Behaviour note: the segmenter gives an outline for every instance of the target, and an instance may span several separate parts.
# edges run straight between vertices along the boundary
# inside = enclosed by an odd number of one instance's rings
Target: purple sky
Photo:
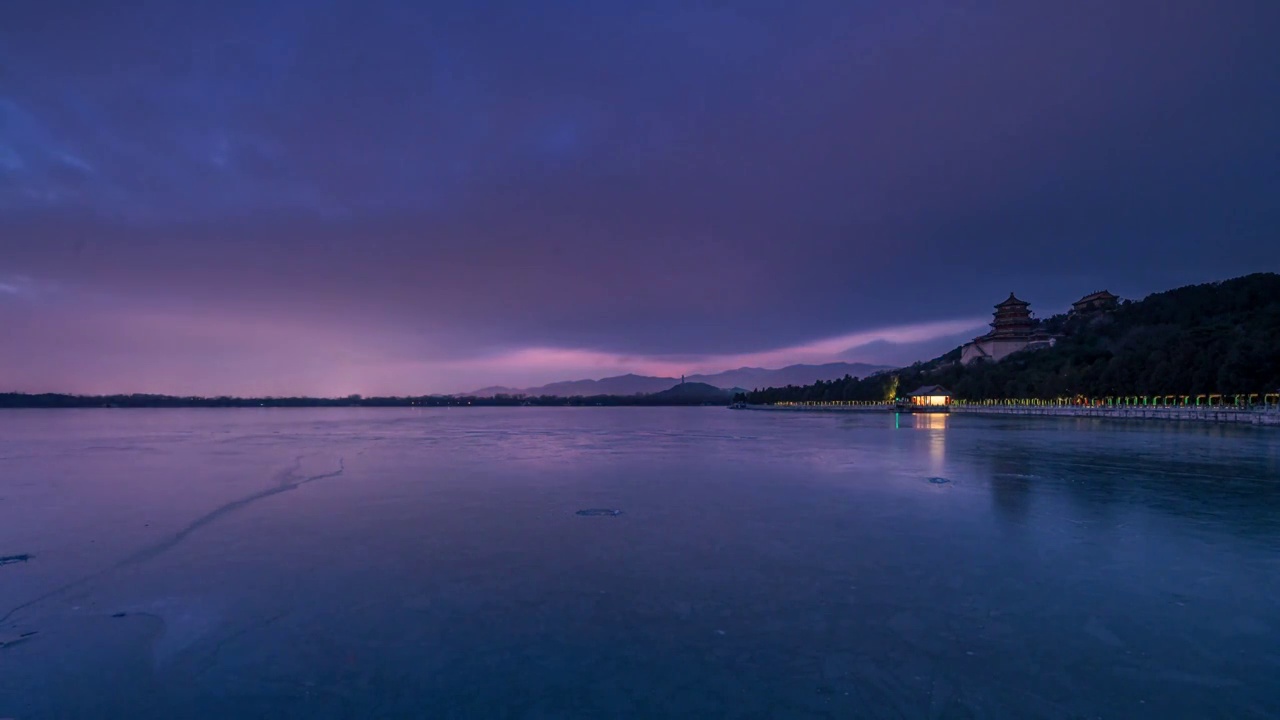
[[[7,0],[0,23],[0,390],[187,394],[418,394],[635,372],[668,374],[841,359],[904,364],[952,348],[986,323],[993,304],[1015,290],[1044,316],[1103,286],[1129,298],[1181,284],[1280,268],[1280,2],[1219,0],[995,1],[614,2],[133,2]]]

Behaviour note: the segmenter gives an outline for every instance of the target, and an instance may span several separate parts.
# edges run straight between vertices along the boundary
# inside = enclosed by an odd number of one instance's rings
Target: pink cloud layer
[[[411,340],[393,329],[339,325],[312,318],[294,319],[264,313],[253,318],[203,309],[138,307],[80,293],[68,294],[56,287],[0,277],[0,324],[8,328],[9,341],[0,345],[0,391],[88,393],[147,392],[180,395],[403,395],[467,391],[490,385],[526,387],[552,382],[632,373],[672,377],[684,374],[712,373],[744,366],[775,368],[792,364],[866,360],[857,349],[872,343],[911,344],[952,337],[982,326],[983,319],[960,319],[895,326],[835,336],[804,343],[743,353],[629,354],[582,348],[535,346],[458,356],[466,341],[429,332]],[[431,355],[442,348],[450,353]]]
[[[745,366],[774,368],[794,364],[817,364],[841,361],[857,361],[856,348],[877,342],[908,344],[953,336],[982,326],[985,320],[970,318],[895,326],[835,336],[797,345],[744,353],[687,355],[632,355],[581,349],[546,347],[523,348],[466,362],[466,367],[482,371],[491,378],[538,375],[557,375],[556,379],[575,377],[600,377],[631,372],[644,375],[677,376],[682,374],[711,373]]]

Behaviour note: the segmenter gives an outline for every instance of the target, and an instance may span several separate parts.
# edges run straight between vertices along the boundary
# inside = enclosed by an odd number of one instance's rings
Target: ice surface
[[[611,718],[708,717],[1280,717],[1280,621],[1280,433],[1274,429],[1029,418],[850,416],[727,412],[719,408],[459,409],[68,410],[0,412],[0,556],[28,558],[0,566],[0,638],[22,638],[0,648],[0,717],[198,718],[255,717]],[[626,508],[614,521],[590,523],[575,515],[582,509]]]

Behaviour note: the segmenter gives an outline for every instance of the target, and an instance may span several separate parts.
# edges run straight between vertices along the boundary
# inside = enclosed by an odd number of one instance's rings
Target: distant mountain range
[[[795,385],[802,386],[842,378],[846,375],[863,378],[892,368],[888,366],[838,362],[818,365],[797,364],[778,369],[744,367],[710,375],[690,375],[685,378],[686,383],[700,383],[726,390],[737,388],[751,389]],[[680,378],[644,376],[634,373],[597,380],[579,380],[558,382],[536,387],[522,389],[500,386],[490,386],[464,395],[487,397],[499,394],[518,394],[536,396],[548,395],[566,397],[578,396],[651,394],[668,390],[680,382]]]

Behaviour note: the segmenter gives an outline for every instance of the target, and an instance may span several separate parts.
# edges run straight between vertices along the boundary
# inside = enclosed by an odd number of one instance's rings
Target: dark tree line
[[[757,404],[769,404],[779,402],[840,401],[881,402],[895,398],[900,376],[896,373],[884,373],[865,378],[860,378],[848,375],[843,378],[829,381],[819,381],[809,386],[790,386],[753,391],[735,399]]]
[[[583,397],[540,396],[536,397],[501,395],[490,397],[448,396],[376,397],[351,396],[342,398],[282,397],[253,398],[174,396],[147,394],[92,396],[53,394],[0,393],[0,408],[145,408],[318,407],[501,407],[528,406],[565,407],[584,406],[683,406],[713,404],[727,405],[729,401],[703,397],[654,397],[645,395],[627,396],[606,395]]]
[[[1185,287],[1151,295],[1137,302],[1124,302],[1112,311],[1082,316],[1060,314],[1042,321],[1042,328],[1061,336],[1054,348],[1018,353],[996,363],[959,364],[959,348],[929,362],[862,379],[850,377],[808,386],[757,390],[740,399],[755,403],[790,401],[885,400],[896,380],[895,395],[926,385],[943,385],[961,399],[1092,397],[1123,396],[1273,393],[1280,391],[1280,274],[1260,273],[1221,282]]]

